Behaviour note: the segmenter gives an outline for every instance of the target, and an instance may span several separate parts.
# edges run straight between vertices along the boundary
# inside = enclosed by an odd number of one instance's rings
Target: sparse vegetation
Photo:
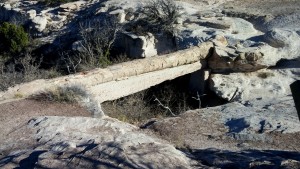
[[[30,96],[30,99],[38,100],[43,101],[49,101],[63,103],[76,103],[80,101],[82,97],[88,97],[88,93],[80,87],[74,85],[75,86],[56,87],[58,88],[51,89],[47,91]]]
[[[104,115],[103,111],[102,111],[100,103],[99,103],[93,99],[91,95],[86,91],[82,85],[69,85],[67,86],[60,86],[53,89],[51,89],[47,90],[47,91],[32,95],[28,98],[31,99],[41,101],[46,101],[62,103],[75,104],[79,104],[79,105],[84,107],[90,112],[91,112],[93,117],[100,117]]]
[[[145,34],[148,32],[155,33],[153,34],[159,33],[163,33],[173,35],[175,34],[175,31],[174,24],[180,15],[179,12],[179,8],[175,3],[173,0],[151,0],[148,4],[141,9],[142,16],[131,26],[131,31],[136,33],[137,34]]]
[[[145,6],[142,12],[145,16],[144,20],[146,21],[151,28],[149,28],[153,31],[158,32],[162,30],[162,31],[173,34],[174,32],[174,24],[177,19],[180,15],[179,14],[179,9],[177,5],[175,4],[173,0],[151,0],[149,4]]]
[[[270,72],[259,72],[258,74],[258,78],[259,77],[263,79],[267,79],[266,78],[274,76],[274,73]]]
[[[81,41],[79,42],[80,50],[76,53],[71,54],[67,52],[63,52],[61,55],[61,60],[65,63],[68,73],[76,73],[77,71],[88,70],[95,68],[103,68],[111,65],[115,58],[111,58],[110,52],[113,44],[117,37],[117,33],[123,28],[116,22],[115,18],[111,18],[101,22],[96,20],[86,23],[80,23],[80,33]]]
[[[165,82],[159,85],[153,87],[147,90],[136,93],[129,96],[112,101],[102,103],[103,110],[107,115],[132,124],[140,125],[152,118],[161,118],[173,116],[173,114],[177,115],[188,110],[198,108],[198,102],[192,98],[192,94],[187,91],[187,84],[181,82],[187,82],[182,79],[187,77],[183,77],[177,79],[173,81]],[[163,106],[158,103],[156,99],[158,99]],[[168,107],[169,109],[164,108]]]
[[[0,70],[0,91],[3,91],[10,87],[14,86],[14,85],[22,83],[31,81],[36,79],[45,78],[51,78],[56,77],[62,75],[54,69],[45,70],[40,68],[42,60],[41,59],[39,60],[35,58],[29,53],[25,53],[24,56],[14,59],[10,61],[7,61],[7,59],[0,58]]]

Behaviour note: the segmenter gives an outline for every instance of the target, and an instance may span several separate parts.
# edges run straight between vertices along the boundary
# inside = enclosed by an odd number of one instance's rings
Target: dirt
[[[223,9],[222,8],[229,11],[231,10],[235,12],[246,13],[257,15],[271,15],[275,16],[282,15],[286,15],[294,13],[299,13],[300,11],[300,1],[298,0],[180,0],[182,1],[190,3],[197,5],[201,8],[204,8],[201,6],[203,6],[207,4],[211,4],[212,5],[217,4],[221,5],[217,8]]]
[[[89,112],[83,108],[75,104],[58,103],[50,102],[44,102],[32,100],[28,100],[24,99],[26,100],[21,100],[13,102],[5,103],[0,105],[0,158],[1,154],[5,154],[6,150],[12,151],[16,149],[28,147],[29,148],[35,145],[36,141],[30,137],[32,135],[31,130],[23,127],[26,126],[29,120],[35,117],[42,116],[81,116],[88,117],[92,115]],[[20,140],[17,142],[14,140]]]
[[[257,14],[262,15],[271,15],[275,16],[282,15],[286,15],[291,14],[296,12],[299,13],[300,11],[300,1],[298,0],[243,0],[235,1],[237,0],[233,1],[229,1],[223,4],[223,8],[227,9],[231,9],[245,13]]]

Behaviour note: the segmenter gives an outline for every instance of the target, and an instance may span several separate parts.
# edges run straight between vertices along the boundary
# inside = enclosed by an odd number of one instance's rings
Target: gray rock
[[[208,59],[208,64],[209,68],[211,68],[213,72],[217,73],[232,72],[250,72],[258,70],[267,67],[267,65],[264,65],[261,60],[262,60],[264,55],[261,53],[255,50],[251,49],[244,50],[244,52],[232,48],[226,47],[222,47],[216,46],[214,49],[212,56]]]
[[[109,166],[118,166],[122,168],[190,168],[190,163],[187,157],[181,152],[177,150],[171,145],[157,138],[139,132],[137,127],[111,118],[105,117],[101,119],[82,117],[40,117],[31,120],[28,125],[36,131],[36,137],[42,145],[35,150],[40,149],[46,150],[40,156],[35,165],[46,166],[49,168],[62,168],[80,166],[79,168],[94,166],[96,164],[97,168],[105,168]],[[48,148],[53,152],[57,153],[61,152],[61,156],[50,155],[49,153],[45,154]],[[78,146],[75,147],[70,147],[69,141]]]
[[[244,103],[250,100],[256,104],[260,102],[263,103],[265,99],[267,102],[271,100],[283,98],[290,95],[289,85],[297,79],[299,79],[299,68],[293,68],[289,69],[265,70],[249,73],[232,73],[228,75],[216,74],[212,75],[211,78],[210,88],[219,96],[227,100],[233,99]]]
[[[44,16],[37,16],[33,18],[32,22],[34,23],[34,27],[35,27],[37,31],[42,32],[45,30],[48,22],[47,18]]]
[[[274,29],[272,30],[267,32],[264,36],[265,41],[270,45],[273,47],[277,48],[281,48],[289,45],[292,43],[296,43],[300,41],[300,36],[295,32],[287,30],[278,29]]]

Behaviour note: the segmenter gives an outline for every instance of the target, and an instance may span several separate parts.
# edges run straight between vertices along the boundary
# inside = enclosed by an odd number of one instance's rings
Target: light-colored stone
[[[299,43],[300,41],[300,37],[296,32],[287,30],[277,29],[273,29],[275,30],[268,31],[264,36],[265,41],[270,45],[273,47],[277,48],[281,48],[290,45],[292,45],[292,43]]]
[[[125,16],[125,19],[126,21],[130,21],[134,20],[135,16],[134,15],[132,12],[128,12]]]
[[[265,70],[249,73],[232,73],[228,75],[218,74],[212,75],[210,84],[210,88],[219,96],[227,100],[231,99],[245,103],[249,101],[255,103],[255,105],[263,104],[267,104],[268,101],[279,99],[287,96],[291,94],[290,90],[289,85],[297,79],[299,80],[300,78],[298,74],[300,70],[291,68],[292,69]]]
[[[86,2],[81,0],[79,1],[71,2],[62,4],[59,6],[63,11],[67,12],[76,11],[74,10],[79,10],[81,6],[85,4]]]
[[[135,76],[119,79],[109,82],[93,86],[88,89],[95,96],[95,100],[101,102],[115,100],[138,92],[159,84],[165,81],[174,79],[181,76],[192,73],[200,69],[201,69],[202,65],[198,62],[194,62],[196,63],[170,68],[164,69],[159,71],[155,71]]]
[[[58,157],[54,155],[43,153],[36,162],[36,165],[42,165],[54,168],[78,167],[83,168],[88,168],[94,164],[94,168],[107,168],[107,166],[114,166],[136,168],[190,168],[190,161],[184,154],[171,145],[162,140],[159,139],[154,136],[150,136],[140,132],[137,127],[108,117],[105,117],[101,119],[82,117],[63,117],[47,116],[33,119],[29,122],[29,127],[36,131],[35,137],[38,139],[41,144],[35,149],[38,153],[38,149],[51,149],[57,152],[62,152],[62,156]],[[88,160],[77,160],[77,152],[85,152],[80,155],[80,159],[90,159]],[[70,142],[79,146],[75,148],[70,147]],[[74,157],[66,161],[64,156],[68,157],[72,157],[72,153]],[[99,162],[96,166],[94,161]]]
[[[212,37],[211,40],[214,44],[215,46],[226,47],[228,44],[227,39],[222,35],[216,35]]]
[[[27,13],[30,19],[32,19],[36,17],[36,10],[30,10],[28,11],[27,12]]]
[[[47,18],[43,16],[36,16],[36,17],[32,19],[33,24],[34,22],[34,26],[37,30],[37,31],[41,32],[45,30],[48,22]]]
[[[254,28],[253,24],[243,19],[239,18],[232,18],[233,22],[233,24],[231,28],[233,33],[242,34],[256,34],[257,32],[258,31]]]
[[[162,70],[175,67],[175,71],[177,66],[193,64],[194,66],[191,67],[187,66],[184,68],[179,68],[178,74],[172,74],[172,76],[176,77],[184,75],[184,70],[187,74],[202,68],[198,60],[207,58],[210,54],[210,50],[213,46],[212,42],[207,42],[195,47],[161,56],[149,57],[150,58],[141,59],[114,65],[104,69],[95,69],[89,72],[55,78],[46,80],[42,79],[33,81],[28,83],[17,85],[14,87],[8,89],[8,91],[0,92],[0,102],[9,99],[13,99],[15,95],[20,94],[26,97],[36,93],[38,93],[51,88],[73,84],[79,84],[86,88],[90,88],[99,84],[114,81],[125,78],[138,75],[145,74],[151,72],[159,73],[160,70]],[[128,86],[129,90],[134,90],[134,86]],[[169,77],[164,77],[165,80],[169,79]],[[152,85],[148,83],[149,87]]]
[[[216,19],[212,19],[210,20],[205,21],[207,22],[201,23],[205,26],[218,29],[230,29],[232,25],[232,21],[228,19],[222,19],[220,20]]]

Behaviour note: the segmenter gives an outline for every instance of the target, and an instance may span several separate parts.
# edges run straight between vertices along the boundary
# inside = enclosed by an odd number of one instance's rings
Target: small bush
[[[17,53],[21,51],[27,46],[29,45],[29,38],[28,34],[24,31],[23,27],[8,23],[9,22],[4,22],[0,27],[0,40],[1,38],[0,45],[0,51],[8,52],[13,54]]]
[[[53,78],[61,75],[54,69],[47,70],[41,69],[40,70],[40,65],[42,60],[38,60],[31,55],[30,53],[26,53],[25,55],[14,60],[8,63],[6,58],[5,60],[5,56],[1,57],[0,55],[0,91],[3,91],[10,87],[14,86],[14,85],[22,83],[31,81],[37,79],[46,78]]]
[[[83,97],[88,97],[88,96],[87,92],[80,87],[78,86],[68,86],[66,87],[58,87],[54,89],[49,90],[45,92],[44,92],[34,95],[33,95],[29,98],[32,99],[43,101],[47,101],[63,103],[76,103],[82,100]]]
[[[78,71],[84,71],[89,70],[95,68],[104,68],[110,65],[114,62],[110,52],[115,41],[117,37],[117,34],[122,28],[113,17],[108,17],[103,20],[99,21],[100,20],[92,20],[88,22],[80,23],[79,26],[79,31],[81,39],[80,44],[81,49],[77,53],[67,52],[65,51],[61,53],[61,62],[63,63],[61,67],[67,69],[68,73],[75,73]]]
[[[179,12],[179,7],[175,4],[173,0],[152,0],[150,3],[143,8],[142,12],[144,16],[144,17],[140,20],[146,23],[150,32],[158,33],[162,31],[162,32],[167,33],[174,34],[174,24],[180,15]]]
[[[275,76],[274,73],[270,72],[259,72],[257,76],[260,78],[265,79],[269,77]]]

